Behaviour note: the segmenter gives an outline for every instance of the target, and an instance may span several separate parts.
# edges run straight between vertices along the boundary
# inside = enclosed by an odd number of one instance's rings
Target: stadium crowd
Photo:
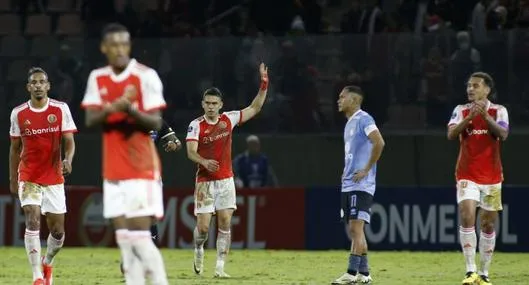
[[[156,68],[164,82],[169,108],[164,116],[178,130],[184,130],[189,119],[199,115],[200,92],[213,84],[224,91],[227,108],[237,108],[245,105],[254,95],[259,79],[254,76],[256,63],[262,61],[269,63],[272,74],[268,105],[261,116],[244,129],[249,132],[340,132],[344,120],[336,111],[337,92],[346,84],[359,84],[367,93],[365,107],[375,118],[380,126],[391,128],[441,128],[445,126],[454,104],[465,101],[465,83],[470,73],[479,70],[490,73],[496,80],[497,101],[508,106],[514,125],[529,121],[529,85],[526,80],[529,57],[529,0],[484,0],[480,1],[432,0],[428,1],[408,0],[222,0],[26,0],[20,1],[0,0],[0,98],[5,101],[0,106],[1,115],[28,98],[25,88],[27,71],[30,66],[40,65],[48,71],[53,86],[51,96],[78,106],[82,98],[88,71],[104,62],[99,53],[99,32],[105,23],[117,21],[126,25],[137,39],[133,50],[138,59]],[[72,107],[73,117],[80,121],[82,113]]]

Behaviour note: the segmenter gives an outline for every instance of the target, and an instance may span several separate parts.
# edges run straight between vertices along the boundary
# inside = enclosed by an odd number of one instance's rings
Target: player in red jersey
[[[26,229],[24,239],[27,254],[33,273],[33,285],[49,285],[53,283],[52,266],[54,258],[62,247],[65,237],[64,218],[66,211],[66,206],[63,175],[68,175],[73,170],[71,166],[75,151],[75,145],[73,133],[77,131],[76,127],[67,104],[47,97],[50,87],[47,73],[41,68],[36,67],[29,70],[28,77],[27,89],[31,96],[30,100],[14,108],[11,114],[11,123],[10,134],[11,138],[10,155],[10,190],[13,195],[18,195],[24,212]],[[41,259],[40,226],[41,214],[46,216],[46,222],[50,233],[47,239],[47,250],[45,256]],[[61,151],[64,141],[64,160],[61,161]]]
[[[504,106],[492,103],[487,98],[494,93],[494,82],[490,75],[480,72],[471,75],[467,85],[467,92],[470,103],[456,107],[448,124],[448,139],[460,139],[460,150],[456,168],[457,193],[460,215],[460,240],[466,263],[466,275],[462,283],[487,285],[491,284],[488,275],[490,265],[495,245],[495,235],[494,226],[498,215],[498,211],[502,210],[501,191],[503,179],[502,167],[500,155],[500,141],[504,141],[507,137],[509,132],[509,122],[507,110]],[[480,207],[481,229],[479,242],[480,262],[480,270],[477,271],[475,260],[477,240],[475,228],[476,214],[476,207]]]
[[[160,160],[155,146],[149,134],[150,130],[158,130],[162,127],[161,109],[165,108],[162,83],[156,71],[130,58],[131,45],[129,32],[124,26],[117,24],[110,24],[103,30],[102,37],[101,50],[108,60],[108,66],[93,70],[89,76],[82,107],[86,109],[86,122],[87,127],[103,125],[103,187],[104,217],[111,220],[115,229],[116,241],[121,251],[126,282],[128,284],[144,284],[146,276],[151,280],[151,284],[160,285],[168,284],[164,263],[160,252],[151,238],[150,229],[154,218],[161,219],[164,211],[162,192]]]
[[[203,95],[202,105],[205,114],[190,123],[186,139],[187,151],[188,158],[199,165],[196,177],[195,198],[195,214],[197,218],[197,225],[194,231],[194,270],[197,275],[203,272],[204,245],[208,237],[209,226],[213,214],[217,215],[218,234],[217,239],[217,257],[215,273],[215,277],[226,278],[230,276],[224,272],[224,265],[231,243],[231,218],[236,206],[235,186],[233,177],[231,155],[232,131],[234,127],[251,119],[259,113],[265,101],[268,87],[268,75],[266,67],[262,62],[259,67],[261,82],[259,92],[250,105],[242,111],[220,112],[223,106],[222,93],[216,88],[207,89]]]

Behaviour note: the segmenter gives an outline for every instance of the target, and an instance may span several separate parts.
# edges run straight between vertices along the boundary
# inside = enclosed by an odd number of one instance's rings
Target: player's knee
[[[475,224],[475,214],[470,210],[464,207],[461,207],[459,213],[460,211],[460,216],[461,224],[463,227],[468,228],[473,227]]]
[[[351,220],[349,224],[349,231],[351,236],[356,239],[363,236],[364,233],[363,228],[364,228],[363,223],[362,223],[357,220]]]
[[[25,218],[26,228],[33,231],[37,231],[40,230],[40,213],[38,214],[33,213],[35,212],[26,212]]]
[[[64,230],[50,229],[50,234],[53,238],[57,240],[61,240],[64,236]]]
[[[197,224],[197,229],[199,233],[200,234],[202,235],[208,233],[209,229],[209,225],[203,224]]]
[[[482,219],[480,224],[481,230],[482,232],[486,233],[490,233],[494,232],[494,223],[492,220]]]

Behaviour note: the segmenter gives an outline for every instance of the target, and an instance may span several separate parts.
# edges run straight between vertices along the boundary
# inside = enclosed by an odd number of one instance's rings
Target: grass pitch
[[[204,276],[196,276],[192,270],[192,250],[179,250],[163,249],[163,255],[171,284],[260,284],[269,285],[286,284],[297,285],[328,284],[343,273],[347,264],[348,251],[301,251],[237,250],[231,251],[226,269],[233,279],[225,280],[212,279],[215,260],[215,251],[206,251],[205,268]],[[417,284],[452,285],[460,284],[464,273],[464,264],[462,254],[454,252],[421,253],[403,252],[370,252],[370,263],[375,284],[388,285],[413,285]],[[55,262],[54,285],[103,285],[124,284],[119,272],[119,253],[117,249],[95,248],[65,248],[58,255]],[[529,254],[518,254],[495,253],[490,276],[495,285],[516,285],[529,284]],[[31,274],[24,248],[0,248],[0,285],[14,285],[31,284]]]

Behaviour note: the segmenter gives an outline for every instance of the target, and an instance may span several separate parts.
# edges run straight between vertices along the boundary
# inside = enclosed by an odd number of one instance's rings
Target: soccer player
[[[165,152],[172,152],[180,150],[182,146],[180,140],[176,137],[175,133],[165,120],[160,130],[160,131],[153,130],[149,133],[154,143],[156,144],[160,143],[164,148]],[[155,220],[150,229],[152,241],[159,247],[159,241],[158,228]],[[121,261],[120,266],[121,273],[124,274],[123,262]]]
[[[347,271],[339,278],[332,282],[332,284],[350,284],[354,283],[369,284],[373,281],[369,273],[368,259],[367,257],[368,249],[364,231],[364,224],[370,222],[370,214],[376,187],[376,165],[382,153],[385,143],[382,136],[377,127],[373,118],[360,108],[365,95],[360,88],[355,86],[346,86],[339,95],[338,104],[338,110],[346,115],[347,121],[344,131],[345,155],[345,165],[342,177],[341,197],[341,215],[344,221],[348,224],[350,235],[352,239],[351,250]]]
[[[109,65],[92,71],[88,79],[86,90],[82,105],[86,110],[85,122],[88,127],[103,125],[103,187],[104,217],[111,220],[115,230],[116,240],[121,252],[124,263],[125,277],[127,284],[144,284],[146,276],[150,279],[152,284],[168,284],[164,263],[160,252],[152,240],[150,230],[153,218],[162,219],[164,210],[162,193],[160,160],[154,144],[149,134],[150,130],[158,130],[163,126],[160,112],[166,105],[163,95],[162,83],[156,71],[130,58],[131,41],[129,31],[121,24],[109,24],[102,32],[101,52],[106,56]],[[144,270],[129,270],[134,262],[141,262]]]
[[[231,153],[232,135],[233,128],[251,119],[259,113],[265,101],[269,82],[268,78],[267,67],[261,62],[259,69],[261,79],[260,90],[250,105],[241,111],[234,111],[219,113],[223,106],[222,94],[218,88],[209,88],[203,94],[202,104],[205,114],[190,123],[186,139],[187,153],[189,159],[198,164],[198,170],[196,178],[195,195],[195,214],[197,218],[197,224],[194,230],[194,270],[197,275],[203,272],[204,245],[208,237],[209,226],[213,214],[217,215],[218,234],[216,243],[217,247],[217,259],[214,277],[225,278],[231,277],[224,272],[225,260],[231,244],[231,219],[236,206],[236,200],[235,187],[232,169]]]
[[[461,284],[473,284],[490,285],[489,269],[495,245],[496,236],[494,226],[498,215],[498,211],[502,210],[501,189],[503,179],[502,166],[500,156],[500,141],[504,141],[507,137],[509,132],[509,121],[506,107],[488,101],[488,97],[494,93],[494,82],[490,75],[482,72],[471,74],[467,84],[468,104],[456,106],[448,125],[447,137],[451,140],[459,138],[460,142],[460,150],[456,168],[457,202],[459,206],[460,218],[460,240],[466,263],[466,275]],[[475,261],[477,241],[475,226],[477,207],[480,207],[481,231],[479,240],[480,264],[480,269],[478,272]]]
[[[64,175],[70,174],[72,170],[72,163],[75,151],[75,145],[73,133],[77,131],[76,127],[67,104],[47,97],[51,86],[47,74],[42,68],[34,67],[29,70],[28,77],[27,89],[30,94],[30,100],[12,109],[10,133],[11,141],[9,161],[10,169],[10,190],[12,194],[18,196],[25,215],[25,229],[24,241],[26,250],[33,274],[33,285],[50,285],[53,281],[52,271],[54,258],[63,246],[65,235],[64,223],[66,210],[64,183]],[[41,259],[41,249],[40,232],[41,214],[45,216],[48,229],[50,233],[47,239],[47,250],[45,256]],[[61,161],[63,145],[65,158]]]

